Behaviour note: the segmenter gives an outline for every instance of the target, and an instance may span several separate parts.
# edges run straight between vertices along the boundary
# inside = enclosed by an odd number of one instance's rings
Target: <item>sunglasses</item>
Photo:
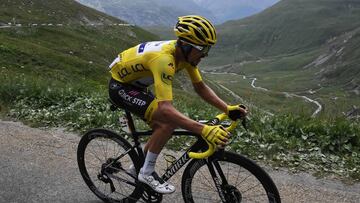
[[[191,48],[194,48],[200,52],[201,52],[202,56],[208,56],[208,54],[211,48],[211,46],[202,46],[189,43],[190,42],[182,41],[187,44],[184,44],[182,45],[185,49],[186,50],[189,52],[191,51]]]

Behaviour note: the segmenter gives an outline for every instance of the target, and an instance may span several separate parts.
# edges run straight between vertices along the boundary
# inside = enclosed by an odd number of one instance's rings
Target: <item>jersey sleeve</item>
[[[202,79],[199,69],[197,68],[199,67],[187,66],[186,66],[186,69],[190,78],[192,82],[193,83],[197,83],[203,80]]]
[[[174,64],[175,64],[173,57],[169,55],[163,55],[159,57],[150,62],[150,69],[153,75],[154,81],[154,83],[155,95],[158,101],[172,100],[173,99],[172,90],[172,84],[175,72],[175,68]]]

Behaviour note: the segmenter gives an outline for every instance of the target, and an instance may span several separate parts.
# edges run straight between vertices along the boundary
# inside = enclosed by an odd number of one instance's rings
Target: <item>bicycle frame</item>
[[[216,151],[199,135],[185,130],[175,130],[171,135],[180,136],[193,136],[197,138],[193,145],[187,148],[184,154],[178,158],[174,157],[166,160],[171,165],[166,167],[165,172],[161,175],[163,180],[167,181],[180,170],[183,166],[187,164],[183,173],[181,182],[183,197],[185,202],[193,202],[194,198],[203,198],[200,196],[192,196],[193,182],[199,183],[203,177],[202,171],[196,176],[198,170],[208,170],[206,173],[208,180],[212,179],[218,194],[222,202],[241,202],[244,193],[248,193],[248,190],[258,186],[263,189],[259,197],[261,199],[265,198],[272,202],[281,202],[280,196],[276,186],[269,175],[260,167],[256,163],[245,157],[235,153],[223,151],[223,149]],[[131,113],[125,110],[127,120],[128,134],[132,136],[134,143],[130,143],[123,137],[117,133],[106,129],[92,129],[83,136],[79,143],[77,154],[78,158],[78,163],[81,174],[85,182],[94,193],[97,196],[105,202],[113,198],[108,195],[116,191],[113,183],[113,179],[129,185],[134,188],[130,196],[128,196],[118,192],[123,199],[129,200],[141,198],[146,201],[162,201],[162,194],[154,191],[149,187],[143,185],[137,181],[137,175],[126,169],[128,165],[130,158],[133,165],[138,171],[146,159],[139,140],[141,136],[148,136],[152,135],[153,131],[136,131]],[[91,141],[98,138],[103,139],[110,139],[119,145],[121,153],[116,152],[108,158],[105,152],[105,162],[100,161],[101,165],[101,171],[95,170],[90,171],[96,174],[90,176],[86,167],[85,157],[87,151],[87,147]],[[254,177],[257,183],[254,187],[248,188],[244,191],[238,188],[238,179],[243,171],[246,173],[240,184],[250,177]],[[224,114],[219,114],[213,119],[207,122],[215,125],[224,120],[220,117]],[[96,180],[102,182],[106,185],[105,190],[95,185]],[[115,174],[121,171],[134,179],[124,178]],[[251,198],[258,197],[256,188],[249,196]],[[234,122],[230,124],[223,122],[220,124],[230,129]],[[233,172],[237,173],[236,181],[228,175]],[[110,109],[114,111],[120,106],[112,105]],[[94,159],[101,160],[94,153]],[[107,193],[109,183],[111,192]],[[124,157],[125,162],[120,161]],[[125,123],[120,120],[121,125]],[[237,170],[236,168],[241,169],[245,170]],[[104,143],[108,144],[108,140]],[[224,165],[223,163],[230,163]],[[206,152],[212,152],[207,154]],[[197,156],[191,155],[197,154]]]

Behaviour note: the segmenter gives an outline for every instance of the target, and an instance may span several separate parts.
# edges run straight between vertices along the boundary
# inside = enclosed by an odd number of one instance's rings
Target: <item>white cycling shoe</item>
[[[138,176],[138,180],[143,183],[147,185],[153,189],[155,191],[162,194],[170,194],[174,192],[175,192],[175,187],[172,185],[168,183],[163,180],[154,172],[150,175],[149,176],[145,175],[140,172]]]

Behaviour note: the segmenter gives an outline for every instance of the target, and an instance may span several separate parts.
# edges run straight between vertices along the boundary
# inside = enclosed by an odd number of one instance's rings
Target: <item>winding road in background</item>
[[[255,86],[255,81],[256,83],[257,78],[252,77],[248,77],[244,75],[242,75],[235,73],[224,72],[220,73],[216,72],[210,72],[204,71],[204,73],[211,74],[222,74],[239,76],[244,80],[250,79],[251,81],[251,86],[255,89],[262,91],[266,91],[277,93],[281,93],[285,95],[287,97],[295,97],[300,98],[308,102],[314,103],[317,107],[317,109],[313,112],[312,117],[314,117],[319,113],[320,113],[323,107],[322,106],[319,102],[308,97],[301,95],[293,94],[295,93],[281,92],[273,91],[263,87],[257,86]],[[224,86],[220,84],[218,84],[220,87],[229,92],[229,93],[237,98],[241,98],[241,97],[229,89]],[[313,93],[315,93],[311,90],[307,91]]]

